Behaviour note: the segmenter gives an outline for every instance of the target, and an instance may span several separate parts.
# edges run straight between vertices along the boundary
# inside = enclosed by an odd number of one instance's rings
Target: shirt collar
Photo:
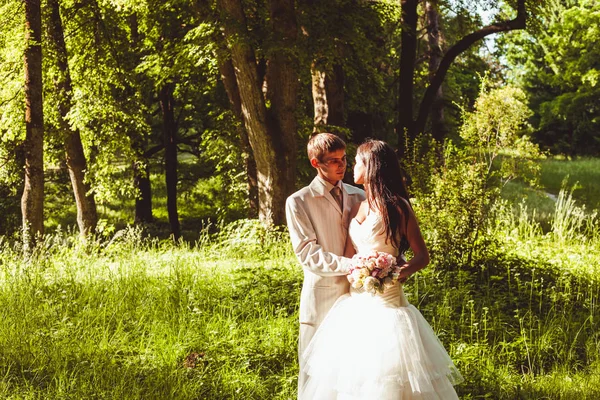
[[[343,193],[342,181],[340,180],[335,184],[337,185],[332,185],[332,184],[321,177],[322,176],[317,175],[317,179],[324,185],[326,190],[329,192],[335,187],[339,187],[342,191]]]

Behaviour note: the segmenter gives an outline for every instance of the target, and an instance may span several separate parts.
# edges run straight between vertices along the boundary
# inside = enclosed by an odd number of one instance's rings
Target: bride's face
[[[363,184],[365,179],[366,167],[361,157],[357,156],[355,160],[354,173],[354,182],[357,184]]]

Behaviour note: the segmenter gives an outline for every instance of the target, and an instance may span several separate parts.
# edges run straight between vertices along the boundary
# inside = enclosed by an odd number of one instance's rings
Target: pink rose
[[[384,268],[389,266],[390,264],[389,260],[386,256],[382,254],[376,259],[376,263],[379,268]]]
[[[385,278],[389,273],[391,268],[389,266],[385,268],[384,268],[379,272],[378,277],[381,278]]]

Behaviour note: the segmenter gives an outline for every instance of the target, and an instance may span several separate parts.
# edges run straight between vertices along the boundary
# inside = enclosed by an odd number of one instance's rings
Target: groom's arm
[[[316,234],[309,218],[305,210],[297,200],[289,197],[286,202],[286,218],[292,244],[295,253],[299,261],[303,267],[320,276],[337,276],[347,274],[350,266],[350,259],[327,252],[317,243]]]

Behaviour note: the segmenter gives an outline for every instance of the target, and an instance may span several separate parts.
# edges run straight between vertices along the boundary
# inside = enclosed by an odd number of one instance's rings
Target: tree
[[[23,229],[26,241],[31,237],[43,234],[44,230],[43,217],[44,191],[44,176],[43,153],[44,136],[42,86],[42,21],[40,0],[25,0],[26,47],[24,60],[25,76],[25,98],[26,108],[25,112],[26,130],[26,136],[23,145],[25,157],[25,183],[21,203],[23,222]]]
[[[106,204],[117,199],[136,198],[135,222],[151,222],[152,218],[150,181],[148,173],[149,159],[145,154],[152,134],[148,117],[150,99],[143,81],[139,79],[136,66],[142,56],[138,46],[140,38],[136,30],[135,9],[126,8],[121,12],[92,0],[84,3],[63,2],[61,8],[68,17],[62,20],[68,54],[68,63],[72,89],[71,105],[68,116],[71,128],[79,132],[84,151],[88,155],[86,180],[90,182],[96,201],[100,204]],[[122,178],[128,176],[129,181]]]
[[[127,132],[131,142],[132,154],[133,159],[131,164],[133,177],[133,185],[136,190],[134,223],[138,225],[151,224],[154,220],[152,210],[152,189],[150,179],[150,158],[159,148],[148,150],[148,131],[145,129],[134,130],[129,128]],[[138,20],[138,12],[133,9],[131,13],[127,18],[130,36],[130,51],[132,55],[131,59],[138,60],[142,55],[141,49],[142,37],[139,31]],[[128,85],[128,92],[141,94],[141,90],[133,84],[139,79]],[[136,64],[134,60],[132,67]],[[139,96],[143,98],[148,96]]]
[[[217,5],[220,11],[226,40],[230,50],[240,97],[244,123],[256,163],[258,181],[259,219],[267,224],[281,225],[285,222],[284,209],[285,198],[294,191],[296,151],[295,137],[297,129],[297,123],[295,114],[297,87],[297,63],[293,50],[295,45],[297,30],[294,2],[290,0],[273,0],[269,2],[269,15],[271,19],[270,31],[274,45],[265,62],[266,68],[264,76],[259,71],[255,48],[250,43],[245,12],[241,0],[218,0]],[[262,92],[263,84],[266,88],[266,94]]]
[[[215,129],[229,130],[232,126],[228,117],[221,86],[217,85],[217,70],[213,55],[215,46],[206,35],[212,28],[197,23],[193,4],[186,1],[179,2],[177,7],[161,2],[123,3],[122,9],[106,3],[73,8],[69,11],[74,17],[69,22],[68,43],[73,50],[74,89],[76,96],[71,117],[83,133],[84,145],[95,155],[90,164],[100,201],[108,202],[115,198],[136,200],[135,223],[152,223],[152,194],[149,176],[150,165],[162,165],[167,186],[169,223],[173,236],[178,237],[180,212],[177,208],[182,182],[189,190],[193,177],[188,175],[182,180],[180,154],[185,152],[194,155],[197,164],[205,163],[196,170],[206,178],[215,176],[214,166],[218,157],[208,151],[204,137],[212,137]],[[94,38],[95,46],[89,44],[90,38]],[[95,25],[83,21],[98,21]],[[182,168],[189,170],[187,161]]]
[[[539,16],[544,29],[532,32],[525,32],[505,38],[499,44],[499,48],[504,54],[511,71],[518,71],[518,74],[509,74],[508,78],[527,92],[534,114],[532,122],[535,127],[534,140],[550,151],[571,156],[600,154],[600,86],[600,68],[598,64],[600,53],[597,44],[600,38],[597,27],[600,23],[600,5],[591,1],[568,1],[549,4]]]
[[[416,0],[401,0],[402,12],[401,52],[400,59],[399,83],[398,106],[398,122],[397,129],[399,147],[404,141],[403,139],[406,132],[410,137],[414,137],[413,107],[415,64],[417,53],[417,22],[418,18],[417,7],[420,1]]]
[[[221,47],[217,55],[217,60],[221,78],[229,99],[232,110],[239,123],[237,131],[240,139],[241,148],[244,154],[244,168],[246,172],[246,179],[249,205],[248,210],[248,218],[256,218],[258,215],[259,206],[258,199],[258,185],[256,167],[256,163],[252,154],[252,150],[247,132],[243,124],[243,119],[242,106],[234,68],[231,58],[228,57],[226,49]],[[221,37],[217,37],[216,41],[221,44],[224,44]]]
[[[54,80],[57,102],[60,134],[64,139],[66,162],[77,206],[77,221],[81,235],[86,236],[94,233],[97,222],[97,214],[94,196],[85,176],[87,168],[87,164],[79,131],[72,128],[68,120],[68,114],[71,110],[72,98],[72,82],[69,70],[67,49],[65,44],[63,27],[58,0],[48,0],[49,14],[48,27],[52,52],[56,60],[57,72]]]
[[[432,77],[418,108],[417,117],[413,119],[414,65],[416,57],[416,33],[418,14],[418,1],[412,0],[402,0],[403,19],[402,36],[402,48],[400,74],[398,122],[396,129],[399,144],[404,143],[405,134],[411,139],[424,132],[427,120],[436,97],[450,67],[458,56],[478,41],[491,34],[519,29],[525,29],[528,14],[526,0],[518,0],[516,6],[516,17],[510,20],[500,21],[484,27],[463,37],[446,51]]]
[[[327,67],[322,61],[314,60],[311,66],[312,93],[314,108],[314,131],[325,131],[334,132],[338,130],[334,127],[342,127],[345,125],[344,90],[344,75],[343,66],[338,63]]]
[[[490,245],[491,236],[483,234],[490,225],[497,222],[493,219],[494,204],[500,196],[501,188],[510,180],[519,177],[531,182],[536,180],[540,165],[535,160],[539,155],[539,149],[529,141],[527,120],[531,112],[526,103],[525,93],[518,88],[510,87],[490,89],[484,78],[479,96],[475,102],[473,111],[463,111],[463,124],[460,130],[460,148],[450,139],[441,144],[430,138],[429,150],[417,159],[411,158],[409,167],[414,176],[420,178],[410,188],[419,200],[418,206],[428,217],[423,219],[423,230],[428,234],[427,241],[432,253],[442,254],[455,261],[454,265],[473,266],[473,255],[494,248]],[[429,164],[430,169],[423,174],[423,164]]]
[[[177,207],[177,125],[174,112],[174,99],[173,95],[174,87],[173,83],[167,82],[160,90],[159,95],[159,99],[163,120],[163,134],[165,179],[167,191],[167,208],[169,221],[171,228],[171,232],[176,240],[181,236]]]
[[[429,0],[425,2],[425,9],[427,24],[427,35],[429,51],[429,60],[428,67],[429,83],[431,84],[440,65],[443,53],[442,48],[442,41],[440,29],[439,7],[438,0]],[[444,122],[444,110],[442,85],[440,85],[433,100],[431,108],[431,131],[433,137],[441,142],[446,135],[446,128]]]
[[[388,130],[386,113],[388,106],[393,104],[394,98],[389,95],[389,87],[393,81],[393,75],[389,72],[394,59],[389,55],[397,17],[397,6],[391,3],[377,2],[367,2],[360,0],[334,0],[325,2],[312,0],[303,0],[298,2],[298,16],[302,34],[299,39],[299,45],[302,63],[301,79],[311,82],[313,131],[328,131],[340,134],[348,139],[359,140],[368,136],[379,135]]]

